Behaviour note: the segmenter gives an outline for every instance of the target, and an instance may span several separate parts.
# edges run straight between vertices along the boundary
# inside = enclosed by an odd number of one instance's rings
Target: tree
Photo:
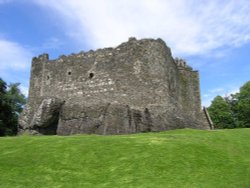
[[[208,109],[208,111],[214,124],[215,128],[235,128],[235,122],[233,117],[233,113],[231,109],[230,105],[223,97],[219,96],[218,96],[216,97],[215,97],[210,106]]]
[[[21,92],[19,88],[20,83],[10,84],[8,87],[5,81],[3,81],[0,77],[0,136],[9,135],[15,135],[17,132],[18,117],[21,112],[26,101],[25,97]]]
[[[11,107],[14,113],[18,115],[20,114],[22,110],[25,103],[26,103],[26,99],[24,95],[21,92],[19,88],[20,84],[21,83],[16,83],[12,84],[9,84],[8,88],[9,88],[7,92],[7,96],[10,102]]]
[[[6,134],[7,131],[8,133],[8,126],[10,117],[9,117],[11,113],[11,107],[9,106],[9,102],[7,96],[7,86],[6,82],[4,82],[0,77],[0,136],[2,136]]]
[[[236,95],[232,95],[232,108],[234,113],[237,118],[238,123],[238,127],[246,127],[250,128],[250,81],[248,81],[240,88],[240,92],[235,94]]]

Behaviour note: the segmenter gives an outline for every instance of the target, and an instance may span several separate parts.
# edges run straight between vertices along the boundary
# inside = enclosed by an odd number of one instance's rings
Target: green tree
[[[246,127],[250,128],[250,81],[248,81],[240,88],[240,92],[235,94],[236,95],[232,95],[232,108],[237,120],[238,127]]]
[[[26,99],[24,95],[21,92],[19,88],[20,84],[21,83],[16,83],[12,84],[9,84],[8,88],[9,88],[7,92],[7,96],[10,102],[11,107],[14,113],[18,115],[20,114],[22,110],[25,103],[26,103]]]
[[[18,117],[21,112],[26,101],[25,97],[21,92],[19,88],[20,83],[10,84],[8,87],[5,81],[3,81],[0,77],[0,136],[9,135],[14,135],[17,133]]]
[[[233,117],[233,113],[231,109],[230,105],[223,97],[219,96],[218,96],[216,97],[215,97],[210,106],[208,109],[208,111],[214,124],[215,128],[235,128],[235,121]]]
[[[8,133],[8,126],[9,122],[8,122],[10,118],[9,116],[11,115],[11,107],[10,107],[8,99],[6,93],[7,95],[7,86],[6,82],[4,82],[0,77],[0,136],[2,136],[6,134],[7,131]]]

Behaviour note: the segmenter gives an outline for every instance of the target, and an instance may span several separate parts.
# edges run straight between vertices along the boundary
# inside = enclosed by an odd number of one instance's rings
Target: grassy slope
[[[209,187],[214,188],[219,187],[228,188],[232,187],[243,188],[250,187],[250,129],[221,130],[215,131],[207,131],[184,129],[186,130],[177,130],[159,133],[150,133],[130,135],[114,136],[100,136],[92,135],[70,136],[65,137],[59,136],[25,136],[0,138],[0,187],[70,187],[111,187],[109,188],[132,187],[154,188],[163,187],[179,187],[204,188]]]

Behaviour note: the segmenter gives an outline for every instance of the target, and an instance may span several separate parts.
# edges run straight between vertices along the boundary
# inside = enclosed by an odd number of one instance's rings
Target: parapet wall
[[[62,56],[55,60],[50,60],[47,54],[41,55],[32,59],[32,66],[28,104],[20,119],[20,132],[27,130],[45,134],[47,129],[50,134],[52,129],[58,134],[90,133],[107,134],[115,134],[139,132],[147,130],[156,131],[188,126],[199,128],[208,128],[200,122],[201,110],[199,87],[199,76],[197,71],[193,71],[182,59],[173,59],[170,50],[161,39],[154,40],[150,39],[137,40],[134,38],[130,38],[129,42],[123,43],[115,48],[107,48],[94,51],[84,52],[67,56]],[[49,106],[57,103],[58,109],[57,116],[51,125],[38,125],[39,123],[34,124],[35,120],[41,118],[45,108],[40,105],[47,105],[48,114],[51,110]],[[104,123],[111,120],[105,119],[108,108],[117,111],[122,108],[120,115],[111,110],[112,117],[108,118],[114,120],[121,119],[120,125],[111,126],[115,123],[111,123],[110,131]],[[128,121],[128,127],[125,129],[121,128],[124,121]],[[165,116],[173,116],[160,120],[165,112]],[[190,119],[190,122],[183,123],[184,119]],[[135,128],[139,121],[140,129]],[[49,99],[54,102],[42,102]],[[150,124],[150,128],[143,129]],[[134,129],[131,123],[134,121]],[[85,115],[91,112],[92,115]],[[133,115],[134,111],[138,115]],[[140,117],[138,120],[134,117]],[[89,118],[93,120],[85,120]],[[70,123],[73,119],[74,123]]]

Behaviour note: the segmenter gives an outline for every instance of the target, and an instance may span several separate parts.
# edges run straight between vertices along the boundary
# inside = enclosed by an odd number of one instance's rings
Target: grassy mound
[[[130,135],[108,136],[87,135],[67,136],[30,136],[8,137],[0,138],[0,187],[8,188],[21,187],[91,187],[126,188],[130,187],[155,188],[179,187],[192,188],[208,188],[228,188],[232,187],[243,188],[250,187],[250,129],[221,130],[211,131],[184,129],[158,133],[147,133]]]

